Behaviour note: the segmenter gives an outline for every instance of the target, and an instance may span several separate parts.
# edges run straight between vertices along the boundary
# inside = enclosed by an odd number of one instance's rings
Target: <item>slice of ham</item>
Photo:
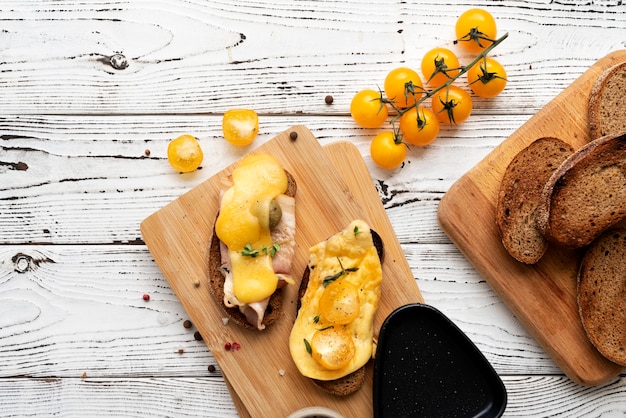
[[[295,231],[296,227],[295,208],[295,198],[285,195],[280,195],[275,199],[282,209],[282,216],[280,221],[271,231],[272,242],[280,244],[280,248],[272,259],[272,266],[278,278],[277,288],[281,288],[288,284],[295,283],[291,275],[291,266],[295,251]],[[227,246],[220,241],[221,271],[225,278],[224,289],[224,304],[228,307],[237,307],[246,317],[247,321],[261,331],[266,327],[262,323],[266,308],[269,302],[269,298],[254,303],[246,304],[237,300],[233,289],[234,285],[231,271],[230,260]]]

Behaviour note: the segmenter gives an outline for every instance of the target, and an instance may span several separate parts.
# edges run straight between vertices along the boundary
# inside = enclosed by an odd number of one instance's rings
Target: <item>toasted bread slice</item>
[[[591,343],[597,348],[600,353],[613,362],[626,366],[626,229],[610,229],[602,234],[587,250],[582,260],[579,272],[577,294],[579,311],[583,326]]]
[[[339,379],[327,381],[314,379],[310,379],[315,385],[325,392],[337,396],[347,396],[359,390],[363,385],[366,379],[365,372],[365,365],[355,371]],[[296,308],[296,312],[300,311],[301,301],[306,291],[309,281],[310,271],[308,265],[305,270],[299,287],[297,304]],[[376,248],[381,264],[383,263],[384,257],[384,246],[382,238],[377,232],[371,229],[372,239],[373,243]]]
[[[588,245],[604,231],[626,217],[626,132],[625,134],[605,136],[588,143],[573,154],[556,170],[546,184],[542,193],[541,204],[538,211],[537,221],[540,229],[548,240],[569,248],[578,248]]]
[[[544,137],[536,140],[517,154],[509,164],[501,181],[496,208],[496,221],[503,245],[510,255],[519,261],[528,264],[533,264],[538,262],[548,248],[548,243],[538,228],[536,217],[542,191],[544,186],[552,174],[574,150],[571,146],[558,138]]]
[[[208,264],[209,276],[209,289],[219,306],[221,306],[227,318],[240,326],[251,329],[258,329],[247,320],[245,315],[240,311],[238,307],[227,307],[224,303],[224,285],[225,279],[220,269],[221,265],[221,260],[220,241],[214,229],[209,250]],[[269,300],[262,323],[266,327],[272,324],[281,316],[283,303],[282,289],[278,288],[272,295]],[[285,194],[292,197],[296,196],[297,186],[295,179],[290,173],[286,171],[288,182],[287,190]]]
[[[593,139],[612,134],[618,134],[626,132],[626,62],[622,62],[604,71],[598,78],[592,87],[589,100],[588,111],[589,126],[591,138]]]

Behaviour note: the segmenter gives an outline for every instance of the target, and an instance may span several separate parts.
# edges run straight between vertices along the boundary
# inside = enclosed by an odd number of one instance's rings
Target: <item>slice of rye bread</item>
[[[326,393],[337,396],[347,396],[359,390],[363,385],[365,381],[365,365],[355,371],[339,379],[326,381],[315,379],[311,379],[314,384]],[[296,312],[300,311],[301,301],[304,296],[308,285],[310,274],[310,270],[308,265],[305,270],[299,287],[297,304],[296,308]],[[384,257],[384,244],[381,236],[375,231],[371,229],[373,243],[376,248],[381,264],[383,263]]]
[[[626,62],[617,64],[601,73],[592,87],[589,100],[588,111],[589,126],[591,138],[594,139],[611,134],[617,134],[626,132]]]
[[[603,232],[626,217],[626,134],[612,135],[596,139],[576,151],[555,171],[546,184],[543,191],[537,217],[539,229],[550,242],[569,248],[578,248],[588,245]]]
[[[533,264],[539,261],[548,248],[548,243],[537,227],[536,215],[543,187],[553,173],[574,150],[572,146],[557,138],[549,137],[544,137],[536,140],[517,154],[509,164],[501,181],[496,208],[496,221],[503,245],[510,255],[519,261],[528,264]]]
[[[626,366],[626,229],[611,229],[602,234],[587,250],[581,262],[578,276],[577,295],[579,311],[584,329],[590,341],[604,357],[616,363]]]
[[[211,293],[228,318],[238,325],[250,329],[258,329],[248,322],[244,314],[236,307],[229,308],[224,303],[224,285],[225,279],[220,269],[221,264],[220,241],[215,231],[215,221],[209,250],[208,263],[208,269],[209,289]],[[262,323],[266,327],[272,324],[281,316],[283,300],[282,289],[278,288],[272,295],[267,306]],[[285,171],[288,179],[288,186],[285,194],[294,198],[297,190],[297,185],[295,179],[289,172]]]

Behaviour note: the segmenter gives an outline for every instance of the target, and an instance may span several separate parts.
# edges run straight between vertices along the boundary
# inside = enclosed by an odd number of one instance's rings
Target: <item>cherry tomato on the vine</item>
[[[173,168],[181,172],[190,172],[196,170],[202,162],[203,158],[203,152],[197,139],[191,135],[186,134],[178,137],[169,143],[167,152],[168,160]]]
[[[495,19],[490,13],[483,9],[478,8],[474,8],[468,10],[461,14],[457,20],[455,27],[455,31],[457,40],[463,47],[472,52],[479,52],[493,43],[496,38],[497,31]]]
[[[433,87],[438,86],[448,81],[460,72],[460,65],[457,56],[449,49],[441,47],[437,47],[432,49],[425,54],[421,62],[421,70],[428,84]]]
[[[437,118],[441,123],[453,125],[454,124],[459,124],[466,120],[471,114],[473,107],[473,103],[470,94],[458,86],[451,85],[447,88],[443,88],[433,95],[431,106]]]
[[[408,110],[400,117],[400,129],[402,133],[402,139],[406,142],[412,145],[425,146],[429,144],[435,140],[440,130],[440,124],[434,113],[429,108],[419,106]]]
[[[391,131],[384,131],[374,137],[370,145],[370,153],[375,163],[385,169],[394,169],[401,165],[405,158],[407,153],[406,145],[400,141],[398,139],[395,133]]]
[[[230,143],[237,146],[244,146],[248,145],[254,140],[258,133],[259,129],[259,123],[258,116],[254,110],[244,109],[230,109],[223,114],[222,127],[224,138]]]
[[[468,82],[471,89],[477,96],[487,98],[492,98],[500,94],[504,89],[507,83],[507,75],[505,69],[499,62],[494,59],[489,57],[485,57],[468,70],[467,75]]]
[[[370,89],[366,89],[357,93],[352,99],[350,107],[350,113],[357,124],[366,128],[376,128],[381,126],[388,116],[388,109],[386,104],[382,102],[381,93]]]
[[[398,108],[405,108],[413,104],[422,96],[424,92],[421,79],[416,71],[406,67],[399,67],[390,71],[386,77],[384,83],[384,89],[386,97],[389,100]]]

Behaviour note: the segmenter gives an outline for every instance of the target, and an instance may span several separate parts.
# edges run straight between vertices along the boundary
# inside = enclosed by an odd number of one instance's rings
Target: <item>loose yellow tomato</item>
[[[254,140],[258,133],[259,129],[259,123],[258,116],[254,110],[244,109],[230,109],[223,114],[222,127],[224,138],[230,143],[237,146],[245,146],[250,144]]]
[[[393,131],[384,131],[374,137],[370,145],[370,153],[375,163],[385,169],[394,169],[401,165],[405,158],[407,153],[406,145],[401,142]]]
[[[386,104],[381,101],[381,93],[370,89],[366,89],[357,93],[353,98],[351,102],[350,109],[351,114],[356,123],[361,126],[367,128],[376,128],[382,125],[388,115],[388,110]]]
[[[432,102],[431,106],[437,118],[441,123],[448,124],[459,124],[466,120],[471,114],[473,107],[472,100],[470,94],[458,86],[451,85],[447,88],[443,88],[432,96]]]
[[[507,75],[503,66],[497,61],[489,57],[485,57],[468,70],[467,77],[470,88],[479,97],[491,98],[500,94],[504,89],[507,83]]]
[[[417,98],[421,97],[424,91],[422,87],[422,82],[417,72],[407,67],[399,67],[390,71],[386,77],[384,83],[384,88],[387,99],[393,102],[394,106],[401,109],[409,106],[415,103]]]
[[[402,139],[409,144],[420,146],[425,146],[433,142],[436,138],[440,129],[440,124],[434,113],[430,109],[419,106],[410,109],[403,114],[400,119],[400,129],[403,135]]]
[[[185,134],[176,138],[169,143],[167,153],[169,162],[174,169],[183,172],[190,172],[196,170],[202,162],[203,158],[203,153],[198,141],[194,136]]]
[[[469,51],[474,52],[479,52],[490,45],[495,41],[497,32],[496,23],[492,15],[484,9],[474,8],[466,11],[459,16],[455,26],[456,37],[458,42]]]
[[[450,50],[446,48],[438,47],[432,49],[425,54],[421,62],[421,70],[429,85],[433,87],[441,85],[457,75],[460,71],[460,65],[457,56]]]

